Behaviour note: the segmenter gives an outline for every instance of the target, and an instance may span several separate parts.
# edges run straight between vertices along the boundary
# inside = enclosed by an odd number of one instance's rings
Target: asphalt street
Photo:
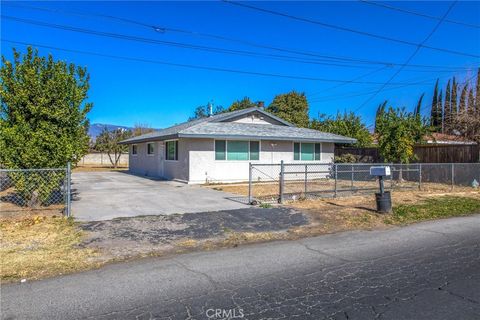
[[[379,231],[362,231],[341,233],[294,241],[276,242],[245,246],[231,249],[146,259],[125,263],[112,264],[101,269],[34,282],[2,285],[1,292],[2,319],[202,319],[367,319],[480,319],[480,215],[436,221]]]

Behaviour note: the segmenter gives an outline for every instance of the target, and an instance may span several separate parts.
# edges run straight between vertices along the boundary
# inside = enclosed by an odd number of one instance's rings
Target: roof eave
[[[126,144],[133,144],[146,142],[155,141],[161,141],[178,138],[179,135],[177,134],[172,134],[170,135],[159,136],[151,137],[146,137],[144,138],[138,137],[138,139],[136,138],[132,138],[124,140],[119,142],[119,144],[123,145]]]
[[[264,140],[287,141],[294,141],[317,142],[345,143],[349,144],[357,143],[357,140],[352,138],[351,139],[347,138],[344,139],[340,138],[323,138],[301,137],[292,137],[272,136],[250,135],[237,135],[215,134],[195,134],[182,133],[178,134],[178,138],[200,138],[223,139],[253,139]]]

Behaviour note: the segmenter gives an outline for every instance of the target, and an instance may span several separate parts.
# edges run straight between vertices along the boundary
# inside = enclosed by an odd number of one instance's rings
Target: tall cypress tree
[[[423,100],[425,93],[422,93],[422,94],[419,99],[417,105],[415,109],[415,115],[422,115],[420,114],[421,112],[422,100]]]
[[[431,125],[434,127],[438,127],[438,121],[437,123],[438,117],[438,105],[437,107],[438,101],[438,87],[439,79],[437,79],[434,89],[433,98],[432,97],[431,116]]]
[[[374,132],[377,133],[378,133],[379,130],[380,120],[382,117],[385,111],[386,106],[388,102],[386,99],[383,103],[378,106],[376,113],[375,121],[375,125]]]
[[[457,99],[458,89],[458,85],[454,76],[452,83],[451,102],[451,120],[455,117],[458,111],[457,106]]]
[[[480,67],[477,72],[477,76],[476,89],[475,103],[476,115],[480,117]]]
[[[437,109],[436,120],[437,124],[440,128],[442,133],[444,132],[443,119],[443,102],[442,104],[443,96],[443,92],[441,89],[440,92],[438,96]]]
[[[458,113],[462,113],[465,112],[466,108],[468,87],[468,81],[464,86],[461,93],[460,100],[459,104]]]
[[[473,116],[476,113],[475,108],[475,101],[473,88],[470,88],[469,92],[468,97],[467,105],[468,113]]]
[[[444,132],[447,133],[449,132],[451,112],[451,96],[450,79],[447,84],[445,96],[444,108],[443,115],[443,121],[442,128],[444,128]]]

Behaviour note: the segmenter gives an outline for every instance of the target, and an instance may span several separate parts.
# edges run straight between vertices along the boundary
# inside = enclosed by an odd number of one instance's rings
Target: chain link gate
[[[71,167],[69,162],[65,168],[29,169],[0,169],[0,215],[3,217],[17,215],[32,215],[57,214],[71,216]]]

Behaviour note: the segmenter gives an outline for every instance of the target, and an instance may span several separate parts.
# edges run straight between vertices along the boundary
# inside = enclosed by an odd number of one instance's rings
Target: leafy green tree
[[[406,112],[405,109],[395,108],[390,107],[387,112],[383,113],[379,120],[380,124],[378,135],[378,143],[381,155],[386,162],[392,162],[409,163],[414,157],[414,145],[422,141],[423,137],[429,132],[428,128],[421,116]]]
[[[110,131],[105,127],[99,136],[97,136],[95,143],[95,150],[106,153],[107,154],[112,165],[115,169],[118,165],[119,161],[122,154],[128,152],[128,145],[119,144],[120,141],[130,138],[132,136],[132,132],[128,130],[122,129],[117,129]]]
[[[228,112],[233,111],[245,109],[253,107],[257,107],[259,106],[259,102],[255,102],[251,101],[249,97],[244,97],[243,99],[233,102],[231,106],[228,108]]]
[[[443,106],[443,90],[440,90],[439,97],[438,95],[437,109],[438,117],[437,121],[439,126],[440,126],[442,134],[444,131],[444,124],[443,113],[444,115]]]
[[[280,94],[275,96],[272,102],[267,109],[267,111],[272,113],[277,116],[300,127],[308,127],[310,122],[309,115],[309,106],[306,97],[304,93],[299,93],[295,91],[290,92],[285,94]]]
[[[346,112],[342,114],[338,112],[335,118],[324,115],[321,115],[318,120],[313,120],[310,127],[317,130],[341,135],[357,139],[356,147],[365,147],[372,144],[372,136],[364,123],[362,122],[361,117],[352,112],[347,113]]]
[[[88,152],[89,144],[87,115],[92,107],[92,103],[86,103],[89,86],[89,76],[86,69],[61,61],[55,61],[52,55],[45,57],[39,56],[38,51],[28,46],[26,53],[22,55],[17,50],[13,49],[13,62],[3,56],[0,71],[0,96],[1,100],[0,119],[0,166],[8,168],[52,168],[65,167],[68,161],[75,163]],[[32,206],[47,203],[54,190],[58,189],[64,178],[63,175],[50,174],[47,179],[41,172],[32,171],[27,173],[21,172],[11,175],[17,191]]]
[[[202,105],[195,108],[194,113],[191,117],[189,117],[188,121],[192,121],[198,119],[205,118],[209,116],[210,103],[206,104],[208,105]],[[220,114],[221,113],[225,112],[225,110],[222,106],[218,105],[219,106],[212,107],[212,115]]]
[[[77,67],[73,64],[68,64],[62,61],[55,61],[52,56],[42,57],[38,55],[38,51],[29,47],[23,57],[14,48],[13,61],[9,61],[3,56],[0,71],[1,88],[0,93],[1,100],[0,121],[0,164],[8,168],[42,168],[63,167],[70,161],[74,163],[87,153],[89,138],[87,132],[89,123],[86,116],[92,107],[92,103],[85,103],[89,86],[89,76],[85,68]]]

